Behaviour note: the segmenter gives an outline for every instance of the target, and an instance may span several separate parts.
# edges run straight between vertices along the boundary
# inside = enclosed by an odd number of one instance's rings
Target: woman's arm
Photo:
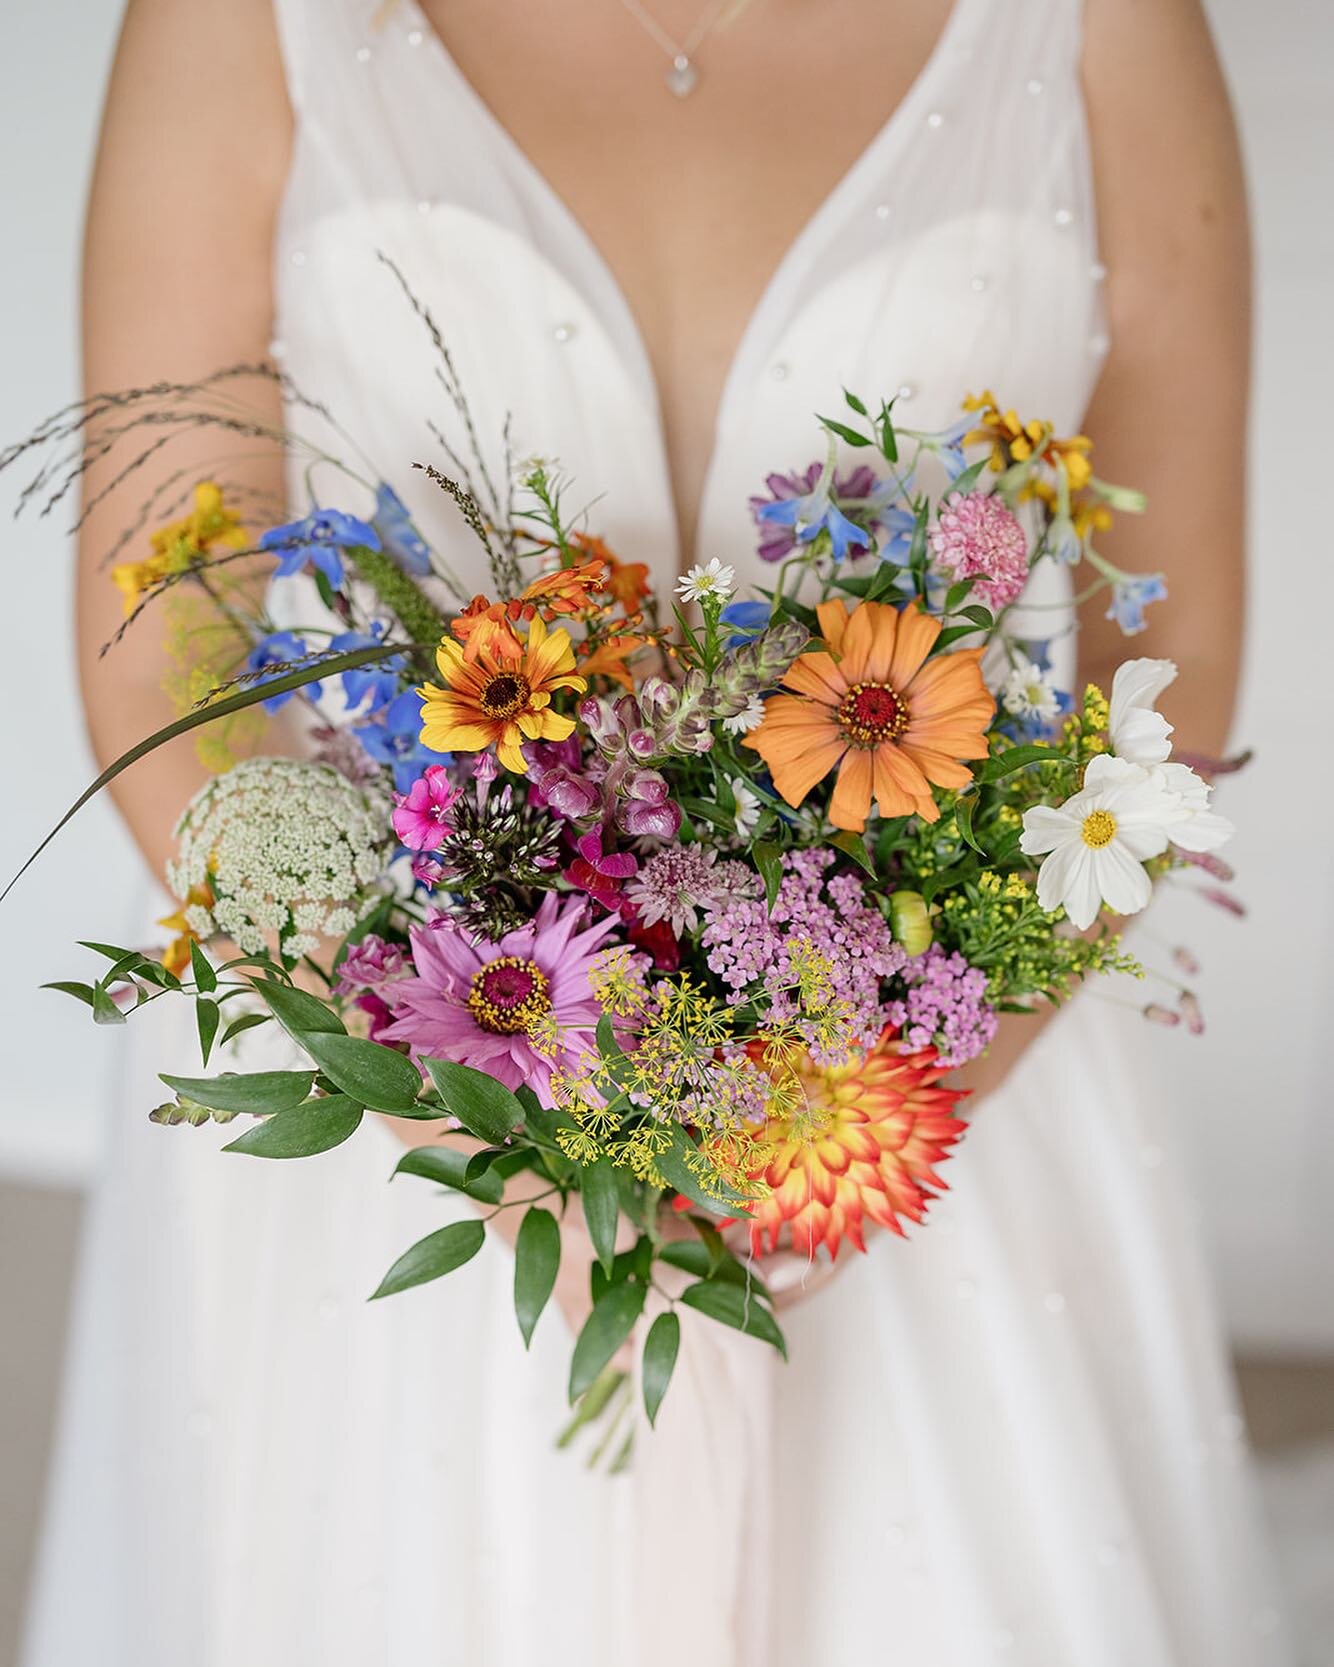
[[[1110,323],[1111,348],[1085,424],[1098,477],[1146,491],[1146,515],[1121,514],[1098,546],[1118,567],[1165,574],[1170,600],[1149,609],[1144,633],[1128,638],[1107,618],[1105,592],[1082,609],[1078,672],[1108,690],[1117,664],[1140,655],[1174,659],[1182,672],[1162,703],[1175,725],[1177,746],[1214,756],[1225,748],[1237,682],[1244,605],[1245,457],[1250,337],[1250,256],[1245,194],[1236,134],[1222,77],[1198,0],[1087,0],[1084,71]],[[980,1098],[998,1088],[1051,1013],[1004,1019],[993,1049],[955,1078]]]
[[[1204,754],[1219,754],[1226,745],[1237,682],[1244,610],[1245,477],[1250,344],[1250,243],[1242,164],[1228,96],[1199,0],[1086,0],[1085,81],[1110,323],[1111,350],[1087,419],[1098,476],[1145,490],[1149,509],[1144,516],[1121,515],[1099,546],[1118,567],[1165,574],[1170,601],[1149,608],[1145,632],[1128,640],[1105,617],[1106,597],[1087,606],[1080,621],[1080,674],[1107,687],[1116,664],[1137,654],[1173,659],[1182,672],[1162,703],[1177,728],[1176,745]]]
[[[130,0],[112,72],[86,226],[83,316],[84,384],[88,394],[193,379],[233,364],[263,360],[272,334],[271,245],[289,155],[291,122],[270,0]],[[164,617],[160,605],[149,606],[110,654],[98,654],[123,621],[122,603],[103,560],[153,488],[184,470],[167,495],[169,503],[214,471],[280,505],[283,491],[282,455],[278,446],[207,429],[175,437],[89,514],[79,545],[78,650],[89,734],[102,765],[177,715],[165,693]],[[189,736],[155,753],[120,777],[112,792],[153,872],[161,874],[175,817],[204,776]],[[265,380],[247,378],[244,404],[268,427],[282,422],[277,389]],[[85,481],[85,501],[110,479],[114,469],[106,460]],[[148,555],[147,532],[166,516],[155,517],[118,561]],[[142,451],[165,431],[156,428],[122,445],[125,459]]]

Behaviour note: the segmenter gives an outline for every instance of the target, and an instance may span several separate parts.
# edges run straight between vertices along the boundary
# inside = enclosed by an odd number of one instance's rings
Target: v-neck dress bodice
[[[410,460],[440,457],[427,417],[460,443],[459,420],[439,388],[431,345],[376,251],[391,256],[446,338],[493,472],[502,469],[502,429],[512,413],[515,451],[557,457],[586,497],[598,496],[595,527],[627,558],[648,561],[661,590],[678,570],[678,537],[654,371],[632,310],[613,273],[573,214],[468,83],[414,0],[399,0],[378,28],[374,0],[284,4],[278,6],[297,119],[296,151],[277,247],[278,353],[297,383],[348,421],[387,477],[401,482],[428,535],[449,551],[469,592],[486,588],[487,575],[434,487],[407,478]],[[1079,8],[1072,0],[957,0],[932,54],[904,99],[783,254],[743,331],[724,381],[698,516],[696,554],[726,559],[746,581],[761,577],[746,500],[771,469],[805,465],[822,450],[813,414],[837,403],[843,386],[871,398],[898,393],[901,419],[914,427],[944,426],[967,391],[993,385],[1010,404],[1076,427],[1106,349],[1087,143],[1078,82]]]
[[[557,1450],[571,1340],[554,1305],[525,1353],[511,1313],[513,1262],[495,1243],[455,1274],[385,1303],[364,1298],[398,1254],[470,1206],[410,1178],[384,1186],[401,1149],[378,1122],[338,1149],[294,1166],[218,1155],[229,1131],[150,1128],[158,1071],[196,1063],[192,1021],[136,1025],[108,1171],[89,1216],[55,1481],[24,1667],[902,1667],[1282,1667],[1287,1660],[1250,1497],[1238,1415],[1176,1180],[1135,1071],[1137,1019],[1089,993],[1059,1015],[973,1121],[928,1225],[904,1244],[882,1233],[831,1284],[785,1314],[790,1364],[741,1334],[685,1316],[681,1357],[655,1432],[640,1428],[630,1473],[610,1478]],[[648,562],[665,590],[680,559],[657,390],[632,309],[590,239],[454,66],[414,0],[275,0],[298,132],[276,251],[277,358],[400,492],[469,595],[490,581],[453,509],[410,464],[468,450],[427,335],[376,252],[394,260],[448,342],[492,476],[503,475],[506,416],[515,454],[558,457],[619,555]],[[841,386],[898,398],[905,423],[943,427],[964,392],[988,385],[1015,408],[1077,428],[1106,347],[1079,65],[1079,0],[959,0],[919,80],[783,257],[737,346],[719,408],[695,549],[761,579],[746,501],[769,470],[805,466],[822,449],[812,413],[836,406]],[[316,478],[324,500],[358,511],[345,480]],[[303,407],[292,427],[347,453]],[[267,1064],[263,1030],[242,1067]]]

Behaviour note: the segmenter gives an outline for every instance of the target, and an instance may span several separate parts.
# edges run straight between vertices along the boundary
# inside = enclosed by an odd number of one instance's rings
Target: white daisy
[[[704,565],[695,565],[677,581],[677,590],[683,601],[701,603],[708,601],[722,603],[730,597],[735,585],[735,572],[732,566],[722,564],[716,557]]]
[[[1229,820],[1210,809],[1211,787],[1186,765],[1169,762],[1173,726],[1155,708],[1155,702],[1176,677],[1179,669],[1172,661],[1143,658],[1122,663],[1114,675],[1110,705],[1109,736],[1116,756],[1144,767],[1160,787],[1178,797],[1182,814],[1171,835],[1172,843],[1191,851],[1212,851],[1225,843],[1235,830]]]
[[[1014,716],[1034,718],[1045,724],[1053,721],[1059,716],[1061,708],[1051,672],[1022,657],[1009,671],[1002,693],[1002,703],[1006,711]]]
[[[1028,855],[1046,854],[1038,874],[1037,899],[1048,911],[1063,905],[1070,920],[1080,930],[1092,924],[1104,903],[1115,913],[1127,915],[1141,911],[1151,898],[1151,882],[1142,865],[1145,860],[1162,853],[1187,815],[1180,795],[1169,790],[1147,770],[1126,760],[1101,754],[1087,765],[1083,788],[1058,807],[1034,806],[1024,813],[1021,849]]]
[[[764,717],[764,700],[757,694],[753,694],[749,699],[745,707],[740,711],[722,720],[722,727],[727,733],[735,736],[749,733],[760,725]]]

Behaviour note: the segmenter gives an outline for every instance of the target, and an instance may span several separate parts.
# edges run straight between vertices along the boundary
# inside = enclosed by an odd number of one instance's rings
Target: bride
[[[143,1028],[86,1241],[55,1474],[25,1667],[513,1667],[693,1662],[705,1667],[983,1667],[1273,1667],[1287,1659],[1252,1506],[1240,1424],[1190,1230],[1137,1067],[1137,1021],[1088,992],[1044,1028],[1017,1022],[973,1077],[972,1128],[946,1196],[909,1244],[881,1239],[790,1311],[791,1366],[744,1339],[696,1350],[630,1475],[608,1479],[553,1451],[569,1342],[553,1313],[525,1358],[510,1315],[502,1251],[392,1304],[362,1300],[400,1249],[442,1222],[439,1200],[386,1187],[395,1139],[383,1126],[304,1166],[265,1166],[219,1156],[208,1132],[149,1128],[156,1067],[190,1068],[190,1039]],[[1230,112],[1197,0],[554,0],[130,0],[108,101],[86,241],[85,370],[90,389],[136,386],[272,356],[397,481],[458,427],[418,324],[375,255],[389,253],[447,334],[485,451],[498,458],[507,411],[520,447],[557,456],[596,505],[595,528],[667,587],[697,552],[760,579],[745,500],[776,462],[802,469],[840,385],[897,397],[913,426],[945,426],[969,389],[1095,437],[1100,474],[1146,487],[1153,512],[1117,523],[1117,563],[1166,573],[1175,597],[1135,648],[1178,661],[1177,736],[1202,754],[1223,748],[1238,652],[1248,334],[1246,217]],[[88,518],[79,627],[90,728],[100,756],[113,757],[168,716],[151,626],[99,663],[120,609],[99,562],[132,512],[120,492]],[[179,743],[120,778],[117,802],[155,872],[201,767]],[[285,488],[278,448],[182,435],[148,468],[222,473],[276,512]],[[1124,647],[1098,607],[1079,621],[1077,677],[1106,679]],[[410,506],[471,591],[486,583],[430,494]],[[587,1283],[567,1246],[564,1319],[578,1326]]]

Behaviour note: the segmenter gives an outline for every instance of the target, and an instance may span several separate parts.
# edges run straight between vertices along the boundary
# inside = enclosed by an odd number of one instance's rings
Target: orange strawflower
[[[421,741],[428,747],[439,752],[476,752],[494,745],[501,765],[517,773],[526,773],[527,765],[520,749],[524,740],[566,740],[574,730],[574,720],[551,710],[552,695],[561,688],[584,692],[586,679],[576,674],[571,638],[563,628],[549,632],[540,617],[533,617],[518,660],[479,650],[471,662],[462,647],[449,637],[442,638],[435,657],[445,688],[427,684],[419,690],[423,697]]]
[[[963,761],[988,755],[986,729],[995,709],[980,672],[981,648],[928,657],[941,631],[941,621],[912,606],[901,608],[865,601],[850,611],[841,599],[819,605],[819,626],[830,651],[802,654],[783,678],[782,687],[795,692],[773,696],[766,703],[763,721],[744,741],[765,759],[779,794],[795,808],[830,771],[839,771],[828,814],[835,828],[863,830],[874,797],[884,818],[916,813],[929,823],[940,817],[931,786],[960,789],[973,778]]]
[[[867,1219],[903,1236],[902,1218],[920,1224],[934,1195],[947,1189],[934,1167],[947,1157],[967,1126],[952,1113],[965,1092],[939,1086],[946,1072],[932,1047],[909,1055],[898,1052],[893,1030],[887,1030],[873,1049],[843,1066],[820,1066],[804,1051],[784,1055],[781,1101],[796,1106],[773,1117],[758,1137],[772,1148],[767,1164],[750,1176],[772,1189],[751,1206],[749,1233],[755,1255],[776,1248],[785,1227],[795,1250],[811,1257],[822,1242],[834,1257],[845,1241],[864,1251],[863,1224]]]

